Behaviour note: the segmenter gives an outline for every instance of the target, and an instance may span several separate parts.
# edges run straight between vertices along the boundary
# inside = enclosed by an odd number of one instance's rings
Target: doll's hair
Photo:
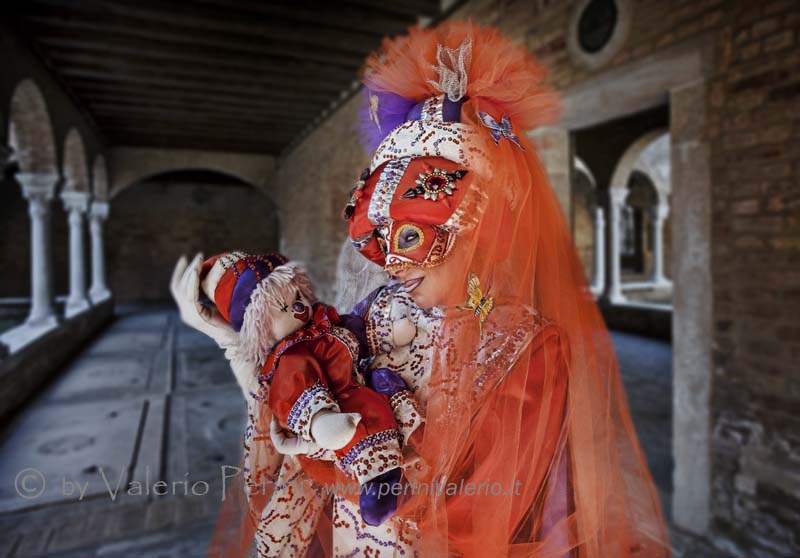
[[[294,297],[297,292],[313,304],[316,300],[311,283],[302,265],[296,262],[291,262],[275,268],[268,276],[258,283],[252,293],[244,315],[242,327],[239,334],[239,353],[248,360],[263,365],[271,349],[278,341],[273,332],[273,315],[284,305],[286,300]]]

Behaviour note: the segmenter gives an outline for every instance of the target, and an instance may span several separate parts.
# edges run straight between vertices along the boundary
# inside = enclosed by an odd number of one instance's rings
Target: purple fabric
[[[390,397],[401,391],[409,389],[404,380],[395,372],[387,368],[378,368],[369,372],[366,385],[375,391]]]
[[[351,313],[362,317],[362,318],[366,318],[370,308],[373,303],[380,292],[382,290],[387,287],[382,286],[375,289],[365,298],[356,304],[352,309]]]
[[[345,328],[355,335],[358,340],[359,346],[359,353],[358,358],[363,359],[369,357],[366,329],[366,325],[363,318],[361,316],[354,314],[346,314],[344,315],[340,315],[340,322],[338,325]]]
[[[451,101],[445,94],[442,109],[442,114],[444,122],[460,122],[461,111],[461,107],[466,98],[463,98],[458,101]]]
[[[373,153],[380,143],[392,130],[406,121],[408,112],[414,106],[415,101],[407,99],[395,94],[373,91],[365,87],[363,103],[359,114],[360,128],[360,142],[369,153]],[[370,98],[371,94],[378,98],[377,111],[379,126],[372,120]]]
[[[406,121],[413,120],[421,120],[421,114],[423,106],[424,106],[425,100],[423,100],[413,105],[406,115]]]
[[[571,497],[569,481],[569,468],[568,451],[566,448],[561,455],[555,471],[548,479],[548,485],[542,515],[542,523],[539,534],[538,540],[547,540],[544,547],[554,554],[558,549],[567,548],[569,544],[568,528],[566,523],[566,519],[570,513],[571,503]],[[561,554],[558,558],[574,558],[571,550]]]
[[[369,525],[376,526],[381,524],[392,516],[397,511],[397,503],[399,494],[392,494],[392,488],[400,483],[401,475],[401,468],[395,468],[378,476],[364,484],[360,493],[359,502],[362,520]]]
[[[251,269],[249,267],[242,272],[239,277],[234,288],[231,298],[229,310],[232,328],[236,331],[240,331],[243,324],[244,314],[252,293],[256,286],[259,277],[262,279],[268,275],[271,270],[268,264],[260,260],[252,262],[254,266],[259,272],[259,276]]]

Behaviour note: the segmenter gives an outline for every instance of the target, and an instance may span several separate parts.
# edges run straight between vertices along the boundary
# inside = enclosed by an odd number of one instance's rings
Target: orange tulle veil
[[[381,50],[367,60],[363,80],[370,91],[390,92],[416,102],[439,94],[435,64],[440,46],[454,49],[471,40],[471,59],[467,69],[466,100],[461,107],[461,122],[476,129],[481,149],[489,154],[487,164],[474,170],[485,201],[476,227],[458,236],[453,254],[444,264],[452,296],[443,309],[444,318],[431,363],[425,428],[409,442],[420,458],[419,465],[406,471],[409,480],[418,483],[453,483],[461,488],[455,494],[428,489],[404,498],[398,514],[415,526],[417,556],[572,558],[668,557],[668,539],[659,499],[633,426],[608,330],[588,287],[561,208],[526,131],[554,121],[558,113],[558,97],[546,84],[546,73],[523,46],[516,45],[494,29],[454,20],[432,29],[413,28],[403,37],[385,41]],[[238,493],[239,505],[227,504],[228,528],[237,509],[242,530],[231,538],[218,533],[216,544],[220,556],[243,556],[255,529],[251,519],[259,516],[270,494],[246,503]],[[464,308],[470,274],[474,274],[495,305],[483,324]],[[330,518],[322,514],[310,555],[333,556]],[[507,115],[519,143],[503,137],[496,141],[477,113],[491,113],[497,121]],[[259,466],[269,476],[282,465],[264,435],[256,441]],[[340,475],[329,463],[307,462],[306,479],[326,480]],[[267,433],[268,410],[254,421]],[[468,483],[474,485],[470,495],[462,486]]]

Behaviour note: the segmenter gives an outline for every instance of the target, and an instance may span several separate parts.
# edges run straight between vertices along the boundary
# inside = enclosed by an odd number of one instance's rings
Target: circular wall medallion
[[[573,59],[581,65],[591,68],[595,68],[608,62],[613,56],[619,52],[627,37],[629,29],[631,16],[630,0],[580,0],[575,6],[571,15],[568,33],[568,49]]]

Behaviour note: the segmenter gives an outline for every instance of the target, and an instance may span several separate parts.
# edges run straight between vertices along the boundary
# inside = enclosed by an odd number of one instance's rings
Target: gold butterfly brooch
[[[494,307],[495,303],[494,298],[488,295],[491,288],[491,276],[487,285],[486,294],[483,293],[478,276],[474,272],[470,272],[467,285],[468,295],[468,299],[463,306],[455,307],[460,310],[473,310],[473,316],[479,319],[479,325],[481,333],[483,324]]]

